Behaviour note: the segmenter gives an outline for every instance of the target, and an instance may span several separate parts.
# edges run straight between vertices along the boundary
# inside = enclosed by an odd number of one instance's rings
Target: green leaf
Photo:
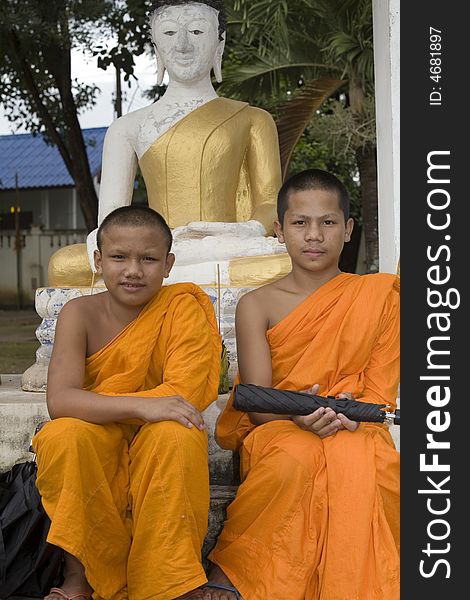
[[[281,106],[281,115],[277,122],[280,150],[282,174],[284,179],[287,173],[291,157],[294,149],[303,132],[323,103],[328,98],[340,88],[345,83],[344,80],[324,78],[307,82],[293,98]]]

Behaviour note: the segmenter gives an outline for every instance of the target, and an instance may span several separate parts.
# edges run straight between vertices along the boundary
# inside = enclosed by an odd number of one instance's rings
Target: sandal
[[[209,581],[201,587],[203,588],[201,589],[210,588],[219,589],[231,592],[236,595],[236,600],[241,600],[241,596],[237,589],[235,587]]]
[[[74,594],[69,595],[60,588],[52,587],[48,595],[52,594],[56,594],[60,596],[65,600],[73,600],[78,598],[82,598],[85,600],[92,600],[92,593],[83,592],[79,592]]]

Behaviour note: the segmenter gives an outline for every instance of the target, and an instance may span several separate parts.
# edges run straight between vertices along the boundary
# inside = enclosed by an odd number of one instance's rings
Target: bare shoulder
[[[244,294],[239,300],[237,305],[237,309],[247,310],[251,308],[261,307],[263,302],[263,298],[266,298],[266,294],[265,289],[268,286],[262,286],[258,288]]]
[[[277,302],[277,298],[279,293],[278,282],[264,285],[247,293],[238,301],[237,308],[237,318],[248,318],[251,316],[255,318],[266,320],[266,324],[270,319],[270,308]]]
[[[99,316],[102,312],[104,299],[103,293],[95,294],[91,296],[83,296],[69,300],[60,311],[57,324],[68,329],[71,328],[85,331],[89,328],[93,328],[97,323]]]

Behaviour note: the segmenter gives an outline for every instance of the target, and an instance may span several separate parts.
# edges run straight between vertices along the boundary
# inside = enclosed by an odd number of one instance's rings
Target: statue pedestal
[[[60,311],[67,301],[80,296],[105,291],[106,287],[100,286],[92,289],[87,287],[73,288],[38,288],[35,297],[35,305],[36,311],[43,320],[36,330],[36,336],[41,345],[36,352],[36,362],[23,373],[21,381],[21,387],[24,391],[45,392],[47,385],[47,372],[52,350],[54,339],[56,322]]]
[[[36,291],[35,308],[42,321],[36,331],[36,335],[41,345],[36,354],[36,362],[22,374],[21,387],[24,391],[45,392],[47,385],[47,373],[53,346],[56,322],[61,309],[70,300],[77,297],[99,293],[106,291],[105,285],[101,284],[93,288],[89,287],[80,287],[40,288]],[[229,286],[199,285],[210,297],[214,307],[219,325],[219,329],[225,345],[230,364],[229,369],[229,381],[231,385],[236,374],[237,366],[235,331],[235,309],[239,298],[254,287]]]

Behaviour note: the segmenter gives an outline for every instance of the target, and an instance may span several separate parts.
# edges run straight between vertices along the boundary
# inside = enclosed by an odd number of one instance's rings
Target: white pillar
[[[399,76],[400,66],[400,23],[399,18],[400,0],[373,0],[373,17],[376,107],[377,137],[379,236],[379,267],[382,272],[396,272],[400,251],[400,80]]]

